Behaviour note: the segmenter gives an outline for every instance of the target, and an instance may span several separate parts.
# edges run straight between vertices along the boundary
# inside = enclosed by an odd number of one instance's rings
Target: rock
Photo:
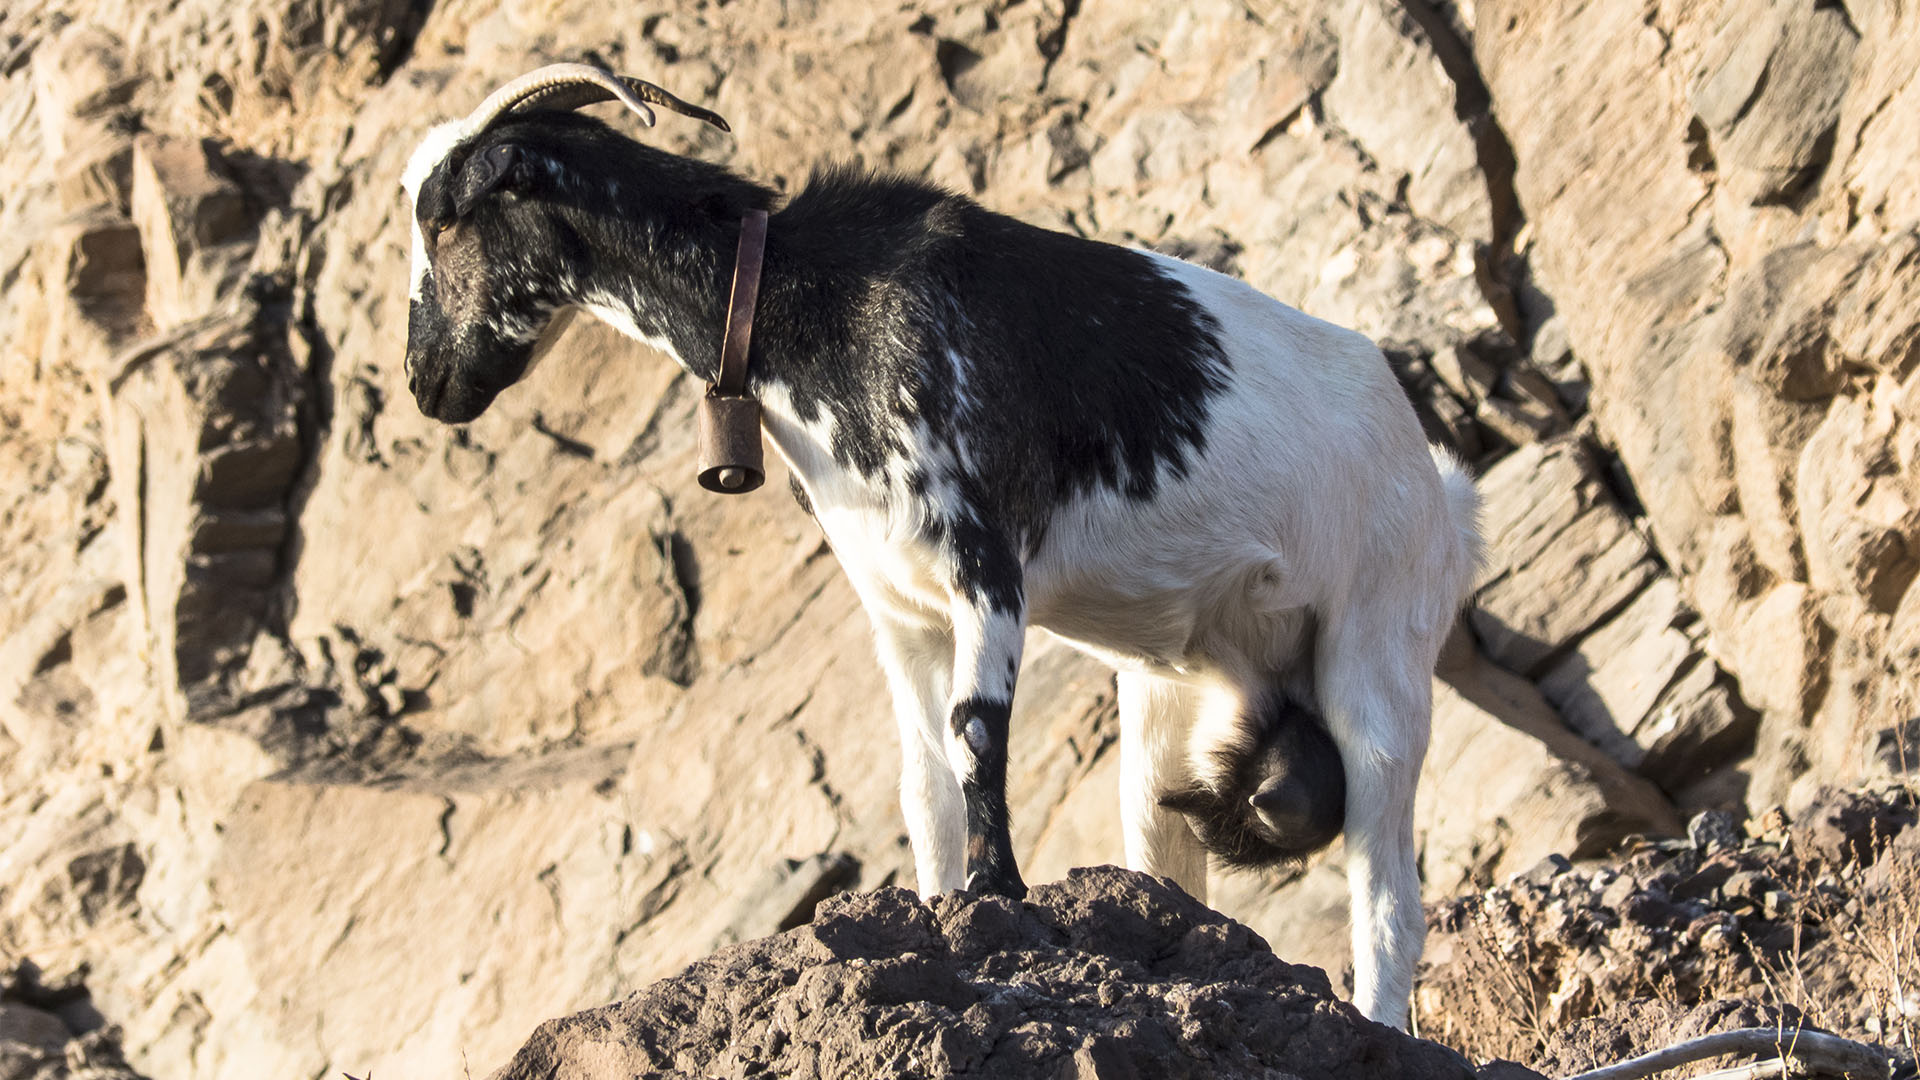
[[[548,1011],[582,1008],[617,994],[621,965],[652,961],[622,929],[675,902],[686,887],[684,847],[660,834],[652,815],[630,817],[614,786],[631,747],[602,745],[521,761],[482,761],[440,770],[433,781],[367,786],[327,781],[314,770],[248,785],[226,815],[225,840],[210,883],[234,921],[233,992],[270,995],[284,1021],[262,1031],[216,1030],[209,1068],[238,1070],[248,1058],[310,1073],[331,1061],[363,1069],[368,1062],[416,1065],[465,1048],[477,1063],[505,1056],[527,1031],[498,1021],[501,1000],[514,993],[549,1002]],[[372,977],[433,988],[406,1005],[352,992]],[[318,1025],[350,1033],[324,1051],[292,1033]],[[421,1038],[438,1015],[450,1018],[447,1035]],[[452,936],[434,929],[455,924],[486,930]],[[368,860],[365,843],[381,836],[382,857]],[[678,948],[681,964],[703,946],[693,940]]]
[[[1443,904],[1431,914],[1430,955],[1447,963],[1428,963],[1421,996],[1423,1024],[1475,1023],[1470,1039],[1477,1054],[1501,1054],[1536,1062],[1553,1061],[1554,1075],[1616,1062],[1668,1045],[1667,1041],[1645,1042],[1624,1032],[1575,1064],[1551,1050],[1594,1032],[1586,1018],[1620,1013],[1622,1003],[1650,997],[1652,986],[1668,985],[1667,1002],[1700,1000],[1700,986],[1713,985],[1712,1000],[1730,997],[1729,988],[1756,989],[1767,976],[1751,954],[1715,949],[1715,928],[1725,926],[1735,907],[1750,908],[1744,898],[1697,886],[1703,873],[1719,883],[1746,872],[1754,882],[1765,877],[1775,855],[1749,846],[1723,852],[1720,864],[1705,872],[1691,845],[1682,844],[1680,854],[1646,853],[1616,867],[1577,868],[1546,880],[1517,878],[1480,895]],[[1753,943],[1764,958],[1794,947],[1786,938],[1769,935]],[[1515,1021],[1529,1008],[1541,1019],[1532,1029]],[[1684,897],[1685,885],[1702,895]]]
[[[72,707],[43,710],[21,707],[37,678],[58,669],[62,653],[71,657],[77,629],[88,624],[90,615],[112,605],[108,602],[122,589],[115,564],[120,557],[125,535],[115,525],[84,548],[71,576],[0,640],[0,699],[14,706],[0,711],[0,729],[12,738],[12,751],[28,766],[48,767],[78,737],[82,719]]]
[[[1543,886],[1548,884],[1555,878],[1571,870],[1572,865],[1569,859],[1559,853],[1551,853],[1530,869],[1519,876],[1530,884]]]
[[[1920,349],[1920,315],[1913,303],[1920,294],[1920,277],[1910,272],[1920,252],[1920,234],[1909,231],[1891,235],[1865,252],[1845,291],[1835,299],[1829,331],[1833,343],[1847,359],[1879,371],[1905,376],[1912,372],[1916,349]]]
[[[59,290],[57,304],[61,310],[70,310],[78,319],[56,317],[57,321],[103,344],[123,337],[143,325],[145,262],[137,229],[114,211],[99,208],[58,225],[45,249],[48,253],[47,279]]]
[[[1337,73],[1326,91],[1327,106],[1353,135],[1381,156],[1382,164],[1404,175],[1410,207],[1465,240],[1491,240],[1493,225],[1486,178],[1481,175],[1473,138],[1465,126],[1454,121],[1456,89],[1424,32],[1405,8],[1372,0],[1350,0],[1336,23],[1340,49]]]
[[[80,978],[43,980],[44,974],[32,962],[7,959],[0,969],[0,1080],[142,1080],[146,1079],[127,1065],[120,1042],[120,1029],[108,1023],[92,1008]]]
[[[1753,266],[1734,276],[1728,284],[1729,305],[1719,325],[1720,344],[1733,365],[1757,387],[1787,402],[1821,402],[1843,386],[1842,357],[1832,343],[1830,329],[1835,302],[1856,277],[1862,253],[1857,249],[1826,250],[1815,244],[1803,243],[1770,251]]]
[[[1710,639],[1709,648],[1732,670],[1745,673],[1741,683],[1741,695],[1762,709],[1788,716],[1804,716],[1816,703],[1825,651],[1826,630],[1809,589],[1799,585],[1782,585],[1744,608],[1745,622],[1727,635]]]
[[[122,39],[110,31],[86,20],[68,23],[34,58],[32,90],[45,154],[51,162],[66,159],[99,128],[98,122],[127,104],[142,75],[130,65]]]
[[[1631,736],[1682,667],[1694,654],[1694,642],[1675,625],[1682,619],[1678,584],[1669,577],[1655,580],[1616,616],[1588,635],[1572,653],[1549,669],[1541,680],[1541,689],[1570,727],[1633,769],[1644,755]]]
[[[1033,889],[1025,903],[953,893],[925,906],[900,889],[830,899],[810,926],[724,950],[616,1004],[543,1024],[494,1079],[560,1075],[634,1075],[659,1071],[861,1077],[979,1073],[1012,1078],[1074,1076],[1254,1077],[1267,1075],[1473,1077],[1472,1069],[1449,1051],[1363,1021],[1334,1001],[1321,973],[1280,962],[1255,935],[1156,879],[1099,867]]]
[[[1477,402],[1492,394],[1499,378],[1498,368],[1472,350],[1452,347],[1436,350],[1431,359],[1433,369],[1447,386],[1467,401]]]
[[[1636,770],[1675,796],[1690,786],[1703,782],[1752,743],[1758,715],[1740,698],[1729,680],[1711,660],[1702,657],[1680,674],[1636,728],[1633,738],[1645,751]]]
[[[27,1048],[48,1051],[62,1048],[70,1036],[67,1026],[54,1014],[13,1002],[0,1001],[0,1044],[12,1043],[21,1044]]]
[[[1822,417],[1821,409],[1781,400],[1740,374],[1731,379],[1731,411],[1729,433],[1734,479],[1743,518],[1757,560],[1781,580],[1800,580],[1806,577],[1806,562],[1794,492],[1802,448]]]
[[[1727,686],[1716,664],[1702,655],[1693,636],[1679,628],[1692,620],[1680,606],[1677,582],[1665,576],[1656,580],[1619,614],[1592,633],[1542,677],[1541,688],[1569,726],[1625,767],[1650,778],[1672,793],[1721,764],[1739,750],[1754,730],[1754,716]]]
[[[1754,11],[1725,7],[1688,94],[1711,136],[1715,160],[1738,196],[1755,205],[1791,198],[1827,163],[1848,85],[1852,56],[1860,34],[1843,12],[1777,2]]]
[[[1493,468],[1479,481],[1484,501],[1482,529],[1488,543],[1487,569],[1469,617],[1486,654],[1516,672],[1529,673],[1579,638],[1637,593],[1656,574],[1646,544],[1612,502],[1575,443],[1523,447]]]
[[[50,906],[68,907],[76,911],[83,923],[97,923],[114,908],[126,908],[137,904],[136,893],[146,873],[146,864],[133,843],[123,843],[109,848],[87,852],[71,860],[67,866],[66,880],[57,884],[58,893],[50,899]]]
[[[202,321],[135,349],[121,359],[121,370],[109,376],[107,457],[121,505],[139,510],[144,524],[138,545],[129,548],[128,580],[143,583],[139,606],[161,664],[162,686],[176,697],[176,716],[210,718],[222,712],[226,681],[240,670],[274,600],[285,532],[284,505],[306,455],[300,436],[300,412],[305,390],[283,344],[262,336],[257,304],[234,315]]]
[[[1447,673],[1447,684],[1436,684],[1433,738],[1415,803],[1428,885],[1445,894],[1499,880],[1529,869],[1552,855],[1580,858],[1600,854],[1630,833],[1675,835],[1681,826],[1668,802],[1651,784],[1624,771],[1606,755],[1566,730],[1533,685],[1485,661]]]
[[[1876,476],[1887,445],[1894,437],[1889,416],[1865,400],[1851,399],[1837,403],[1806,440],[1796,487],[1808,556],[1808,583],[1822,592],[1860,595],[1875,610],[1891,614],[1920,572],[1920,555],[1910,541],[1920,520],[1920,511],[1909,501],[1907,485],[1900,480]]]
[[[1530,218],[1529,266],[1593,380],[1593,416],[1602,438],[1621,455],[1662,556],[1702,615],[1713,655],[1763,716],[1755,781],[1775,798],[1800,770],[1843,771],[1872,720],[1915,692],[1901,664],[1855,658],[1843,670],[1820,662],[1838,641],[1876,643],[1916,573],[1907,541],[1920,499],[1909,457],[1874,459],[1878,450],[1913,445],[1884,371],[1911,369],[1911,314],[1862,319],[1869,306],[1904,303],[1920,279],[1912,259],[1914,205],[1885,186],[1912,166],[1888,164],[1874,139],[1906,128],[1883,112],[1908,98],[1920,38],[1879,7],[1854,15],[1796,5],[1672,9],[1642,22],[1602,5],[1475,5],[1474,53],[1516,155],[1515,189]],[[1633,117],[1631,124],[1588,114],[1592,101],[1605,99],[1607,117]],[[1870,190],[1873,211],[1850,212]],[[1616,200],[1621,189],[1637,192],[1629,207]],[[1578,41],[1581,61],[1564,62]]]
[[[858,882],[860,866],[857,860],[842,851],[819,854],[805,860],[787,860],[771,869],[761,882],[743,890],[738,912],[716,940],[715,948],[790,929],[812,920],[817,905],[829,896],[853,887]]]
[[[1739,828],[1732,815],[1724,811],[1705,811],[1690,818],[1687,827],[1687,837],[1695,848],[1704,855],[1710,855],[1721,849],[1737,848],[1742,840]]]
[[[863,882],[908,881],[889,705],[863,616],[812,522],[778,494],[717,502],[692,485],[694,384],[657,353],[577,319],[538,370],[477,423],[450,430],[418,417],[400,371],[409,244],[396,182],[421,133],[537,63],[582,57],[640,74],[729,116],[731,136],[664,116],[648,142],[734,167],[787,193],[825,161],[929,175],[1049,228],[1172,250],[1388,345],[1424,423],[1483,470],[1494,559],[1472,627],[1515,678],[1484,672],[1468,640],[1448,658],[1473,696],[1446,690],[1419,821],[1431,893],[1674,824],[1648,779],[1689,810],[1778,799],[1845,775],[1920,701],[1920,579],[1913,557],[1920,474],[1920,24],[1894,4],[1381,3],[955,4],[884,10],[849,2],[681,5],[642,18],[575,0],[429,6],[399,0],[73,5],[24,0],[0,30],[0,588],[0,941],[57,941],[147,1072],[194,1077],[443,1072],[464,1048],[499,1061],[545,1016],[603,1004],[691,962],[750,908],[771,867],[800,868],[735,934],[769,930],[804,910],[816,853],[857,857]],[[1017,851],[1036,882],[1118,857],[1116,718],[1106,670],[1036,636],[1020,683],[1011,788]],[[1343,967],[1345,885],[1338,849],[1298,873],[1215,879],[1213,899],[1297,959]],[[1571,732],[1529,683],[1581,657],[1592,678],[1555,698],[1640,716],[1605,753]],[[1126,1058],[1097,1038],[1061,1050],[1062,1071],[1125,1075]],[[1572,1015],[1608,984],[1591,970],[1541,990],[1555,1015]],[[1638,606],[1677,584],[1672,621]]]
[[[1843,791],[1824,787],[1794,819],[1792,829],[1796,841],[1832,867],[1871,867],[1889,844],[1915,823],[1915,807],[1910,803],[1889,802],[1858,792]]]
[[[1877,768],[1890,775],[1899,775],[1920,772],[1920,716],[1885,728],[1874,733],[1870,750],[1871,760]]]
[[[1510,445],[1523,446],[1566,430],[1566,418],[1557,405],[1545,403],[1536,399],[1510,400],[1503,398],[1490,398],[1484,402],[1477,417]]]
[[[216,298],[223,275],[219,269],[209,269],[209,258],[217,263],[245,262],[247,250],[223,252],[211,250],[244,238],[254,225],[254,216],[238,186],[218,173],[200,139],[142,136],[133,143],[132,210],[147,257],[147,304],[156,324],[165,329],[205,312]]]

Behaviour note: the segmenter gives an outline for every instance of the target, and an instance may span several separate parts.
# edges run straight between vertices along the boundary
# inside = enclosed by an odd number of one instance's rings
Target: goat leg
[[[1027,893],[1012,852],[1006,796],[1006,777],[1011,705],[1023,644],[1025,617],[1016,562],[1009,556],[1003,559],[962,559],[961,566],[976,573],[991,573],[992,585],[963,576],[953,606],[955,653],[953,704],[949,713],[948,752],[962,791],[967,830],[966,859],[968,890],[1020,898]]]

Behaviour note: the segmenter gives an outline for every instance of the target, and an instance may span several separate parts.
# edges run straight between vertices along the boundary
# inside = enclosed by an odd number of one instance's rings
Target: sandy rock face
[[[1062,881],[1034,888],[1025,903],[955,894],[925,905],[898,888],[832,900],[802,929],[727,949],[614,1005],[543,1025],[493,1080],[554,1076],[761,1075],[796,1077],[994,1076],[1011,1078],[1262,1077],[1266,1076],[1471,1078],[1474,1072],[1451,1052],[1366,1021],[1334,999],[1321,971],[1278,961],[1257,936],[1158,880],[1108,867],[1075,871]]]
[[[1430,900],[1637,834],[1670,834],[1701,809],[1743,813],[1868,769],[1899,769],[1920,663],[1918,142],[1920,21],[1898,5],[1525,3],[1179,3],[682,4],[642,15],[580,0],[17,3],[0,27],[0,630],[0,939],[58,979],[78,974],[142,1071],[207,1077],[436,1072],[465,1051],[478,1068],[506,1059],[538,1020],[604,1004],[726,945],[802,923],[824,893],[907,882],[893,725],[864,619],[811,521],[778,492],[718,500],[693,482],[695,384],[647,348],[578,318],[537,371],[478,422],[453,430],[420,418],[403,387],[408,231],[397,179],[421,133],[537,63],[587,57],[647,77],[729,117],[735,136],[669,118],[640,136],[795,191],[816,164],[839,161],[924,175],[1040,225],[1181,254],[1380,341],[1429,432],[1473,463],[1486,499],[1490,562],[1443,669],[1417,824]],[[1016,851],[1033,882],[1120,858],[1111,677],[1056,642],[1035,638],[1021,676],[1010,778]],[[1215,877],[1211,899],[1295,960],[1340,972],[1347,959],[1339,849],[1295,874]]]
[[[1788,5],[1667,4],[1643,18],[1621,6],[1476,4],[1475,51],[1519,163],[1513,183],[1534,229],[1536,279],[1568,323],[1569,339],[1593,378],[1599,433],[1620,455],[1655,536],[1704,623],[1710,655],[1739,676],[1742,697],[1761,713],[1756,785],[1776,800],[1808,765],[1821,774],[1857,769],[1870,731],[1911,710],[1915,691],[1905,644],[1916,569],[1911,545],[1919,502],[1910,402],[1915,386],[1916,309],[1892,310],[1913,289],[1914,155],[1892,147],[1913,133],[1920,28],[1885,5],[1866,5],[1856,21],[1837,10]],[[1632,124],[1599,118],[1601,105]]]

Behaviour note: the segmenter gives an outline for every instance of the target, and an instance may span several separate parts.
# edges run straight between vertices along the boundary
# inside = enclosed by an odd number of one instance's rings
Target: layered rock
[[[1620,456],[1658,544],[1704,623],[1710,654],[1738,678],[1742,697],[1762,713],[1756,781],[1766,797],[1779,799],[1804,769],[1825,776],[1860,769],[1870,734],[1912,710],[1911,620],[1916,489],[1912,424],[1916,323],[1914,156],[1888,149],[1914,135],[1920,26],[1884,4],[1851,9],[1801,5],[1665,4],[1642,13],[1611,5],[1476,4],[1475,53],[1516,152],[1515,189],[1532,225],[1529,260],[1594,381],[1594,410],[1603,439]]]

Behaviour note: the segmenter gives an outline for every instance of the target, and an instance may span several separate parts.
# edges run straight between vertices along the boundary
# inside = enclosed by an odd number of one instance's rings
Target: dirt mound
[[[1497,1054],[1531,1062],[1544,1071],[1573,1072],[1641,1053],[1693,1035],[1740,1026],[1807,1025],[1890,1047],[1889,1056],[1911,1071],[1920,1007],[1911,974],[1920,946],[1920,829],[1913,829],[1920,798],[1911,786],[1888,784],[1873,789],[1821,791],[1791,822],[1779,810],[1758,818],[1744,831],[1717,813],[1696,818],[1685,841],[1647,842],[1614,865],[1578,869],[1556,858],[1500,887],[1434,908],[1426,978],[1418,1004],[1425,1033],[1474,1054]]]
[[[1451,1051],[1367,1021],[1334,997],[1322,971],[1279,961],[1257,935],[1158,879],[1109,867],[1075,871],[1062,881],[1034,888],[1025,903],[956,893],[925,904],[894,887],[830,899],[808,926],[723,950],[617,1004],[546,1023],[494,1080],[600,1075],[834,1077],[990,1076],[1000,1078],[1190,1077],[1471,1078],[1475,1072]]]

